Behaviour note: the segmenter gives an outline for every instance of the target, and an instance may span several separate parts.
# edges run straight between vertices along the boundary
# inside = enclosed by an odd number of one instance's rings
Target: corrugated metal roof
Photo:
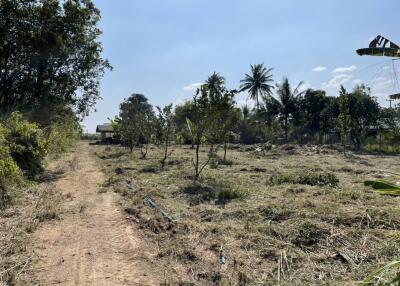
[[[104,123],[106,124],[98,125],[97,124],[96,132],[114,132],[114,130],[112,125],[108,123]]]

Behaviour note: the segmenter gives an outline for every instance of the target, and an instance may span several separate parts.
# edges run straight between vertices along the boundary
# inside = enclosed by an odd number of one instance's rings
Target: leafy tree
[[[152,106],[148,103],[148,99],[143,94],[133,94],[120,105],[120,112],[119,116],[121,119],[118,129],[122,139],[129,148],[132,153],[134,146],[140,145],[141,149],[142,158],[145,158],[147,154],[147,148],[152,132],[154,121],[154,114]]]
[[[98,39],[101,33],[97,26],[100,19],[100,13],[91,0],[23,0],[5,0],[0,2],[0,111],[4,114],[18,109],[30,114],[32,119],[46,125],[53,121],[53,116],[59,115],[67,109],[72,110],[84,116],[94,105],[99,98],[99,81],[106,69],[110,68],[109,62],[101,57],[102,47]]]
[[[209,91],[207,85],[202,85],[196,92],[193,98],[193,107],[192,112],[193,117],[191,121],[188,117],[187,120],[187,126],[191,139],[192,144],[195,146],[195,158],[191,160],[195,170],[195,175],[194,179],[197,181],[201,173],[206,166],[209,162],[211,157],[209,156],[208,160],[203,164],[201,166],[199,155],[200,150],[200,146],[207,141],[207,133],[209,126],[209,121],[208,119],[210,103],[209,100]]]
[[[330,105],[330,98],[328,98],[323,90],[316,90],[308,89],[300,99],[298,102],[297,112],[294,116],[295,121],[296,129],[304,135],[305,135],[313,141],[318,134],[318,141],[322,143],[322,139],[324,124],[326,124],[325,120],[330,119],[323,117],[329,115],[326,113],[329,103]]]
[[[272,68],[267,69],[263,64],[256,64],[251,66],[251,74],[245,74],[245,78],[239,82],[241,82],[240,88],[240,92],[246,91],[249,93],[249,97],[256,102],[256,107],[258,111],[260,104],[259,105],[260,98],[272,94],[272,89],[275,87],[269,83],[273,82],[271,71],[272,71]]]
[[[174,119],[172,109],[172,104],[171,104],[166,106],[163,108],[159,108],[161,107],[157,106],[158,111],[157,124],[157,128],[160,132],[160,142],[165,144],[164,145],[164,155],[160,162],[161,162],[161,167],[164,168],[166,162],[170,154],[169,152],[168,154],[168,149],[171,143],[172,137],[174,134],[174,130],[175,128],[174,123]]]
[[[299,89],[303,83],[301,81],[293,91],[291,87],[288,78],[285,77],[282,82],[282,83],[277,85],[277,93],[279,97],[280,107],[280,113],[282,118],[284,122],[285,138],[286,142],[288,139],[288,132],[289,122],[290,116],[296,112],[297,108],[297,103],[299,98],[305,91],[299,93]]]
[[[355,149],[360,150],[363,142],[366,136],[368,131],[371,127],[375,126],[379,117],[379,106],[376,99],[372,98],[370,93],[370,89],[363,85],[358,85],[360,86],[356,86],[352,92],[348,94],[349,105],[350,123],[350,138],[353,143]]]
[[[343,148],[343,153],[345,157],[346,155],[346,143],[350,130],[351,119],[350,110],[349,100],[347,92],[343,86],[341,86],[340,89],[340,94],[338,100],[339,106],[339,110],[340,112],[337,121],[337,127],[339,128],[340,132],[341,140]]]
[[[192,120],[187,119],[187,124],[190,136],[192,141],[195,146],[195,157],[192,161],[195,171],[195,180],[198,180],[201,173],[208,164],[214,151],[213,147],[215,143],[217,143],[226,138],[227,131],[231,126],[231,124],[223,121],[230,122],[229,115],[234,105],[233,98],[236,92],[227,90],[223,87],[220,87],[212,92],[210,90],[210,85],[205,84],[199,88],[193,98]],[[206,142],[212,143],[211,144],[208,158],[205,163],[201,164],[199,157],[200,146]]]
[[[321,111],[320,115],[321,119],[320,123],[321,133],[322,131],[324,138],[325,136],[326,134],[330,132],[334,129],[336,125],[336,121],[339,115],[339,110],[338,99],[335,97],[329,96],[327,97],[326,98],[326,103],[325,108]],[[324,142],[325,138],[319,141]]]
[[[223,161],[226,161],[227,151],[227,144],[230,140],[231,136],[235,136],[234,131],[239,123],[241,118],[241,113],[240,109],[236,108],[234,104],[234,102],[231,102],[227,108],[227,109],[223,110],[221,116],[222,120],[221,129],[220,133],[221,141],[224,145],[224,152]]]

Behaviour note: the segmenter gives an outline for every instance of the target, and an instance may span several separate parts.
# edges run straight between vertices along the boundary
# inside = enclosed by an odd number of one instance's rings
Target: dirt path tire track
[[[117,203],[117,195],[113,193],[99,193],[100,185],[105,178],[89,146],[81,141],[75,153],[68,155],[77,163],[75,168],[66,172],[63,177],[57,180],[55,184],[63,193],[68,198],[64,204],[61,219],[44,225],[35,233],[36,251],[39,255],[39,260],[33,271],[38,285],[153,285],[160,285],[152,276],[150,263],[145,252],[145,245],[138,233],[136,226],[126,220]]]

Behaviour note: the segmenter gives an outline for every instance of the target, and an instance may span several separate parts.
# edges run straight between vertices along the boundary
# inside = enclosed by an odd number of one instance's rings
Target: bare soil
[[[87,142],[81,142],[75,152],[69,155],[73,167],[61,176],[55,179],[55,187],[62,191],[64,199],[60,219],[51,221],[40,226],[34,235],[35,252],[39,255],[39,259],[30,271],[37,285],[158,285],[158,281],[153,277],[145,243],[139,234],[136,226],[127,220],[117,202],[117,195],[109,192],[103,192],[101,186],[106,179],[97,161]]]

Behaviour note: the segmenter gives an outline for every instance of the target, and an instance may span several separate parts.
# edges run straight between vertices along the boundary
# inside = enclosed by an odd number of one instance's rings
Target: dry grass
[[[33,252],[31,242],[31,235],[42,222],[59,218],[61,201],[63,199],[61,194],[50,181],[54,179],[52,175],[50,180],[42,183],[29,188],[21,192],[12,206],[0,212],[0,285],[32,285],[32,281],[30,281],[31,275],[28,274],[31,263],[37,259],[37,255]],[[61,174],[57,169],[54,174]]]
[[[334,148],[283,146],[269,150],[240,145],[228,151],[229,164],[212,164],[211,168],[206,168],[199,183],[193,185],[191,159],[193,150],[186,146],[181,147],[175,146],[170,162],[164,170],[160,169],[161,150],[152,145],[147,160],[141,160],[137,151],[132,154],[120,147],[105,148],[98,145],[95,150],[108,176],[105,187],[122,194],[121,201],[134,222],[139,224],[154,253],[158,273],[165,273],[165,285],[355,285],[378,266],[400,257],[400,213],[399,198],[378,195],[363,184],[364,180],[378,178],[394,180],[393,172],[400,173],[399,157],[387,156],[353,155],[345,158]],[[150,197],[177,222],[171,223],[156,209],[143,202],[146,197]],[[271,184],[271,178],[288,178],[297,178]],[[308,176],[305,181],[302,174],[318,174],[316,184],[313,176]],[[200,154],[206,159],[206,148]]]

